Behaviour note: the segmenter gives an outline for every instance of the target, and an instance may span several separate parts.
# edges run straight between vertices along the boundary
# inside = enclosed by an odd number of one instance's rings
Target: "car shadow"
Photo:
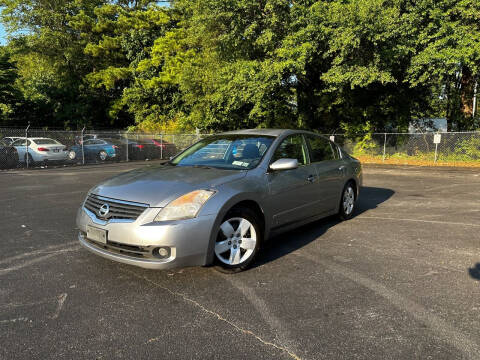
[[[473,279],[480,280],[480,263],[477,263],[474,267],[470,268],[469,269],[469,274]]]
[[[337,216],[331,216],[324,219],[319,220],[284,233],[270,239],[265,243],[263,248],[252,267],[257,267],[277,259],[305,246],[315,240],[326,232],[330,228],[341,222]],[[377,206],[391,198],[395,192],[391,189],[374,187],[362,187],[353,218],[369,210],[377,208]]]

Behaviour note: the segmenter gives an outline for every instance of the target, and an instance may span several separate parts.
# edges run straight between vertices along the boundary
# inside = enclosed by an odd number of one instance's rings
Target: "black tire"
[[[16,168],[18,165],[18,154],[16,158],[12,156],[8,158],[6,164],[7,168]]]
[[[36,165],[31,154],[28,153],[28,167],[34,167]],[[26,168],[27,164],[27,154],[25,154],[24,159],[25,162],[24,163]]]
[[[343,188],[340,200],[339,209],[338,215],[341,220],[346,220],[351,219],[355,210],[356,200],[357,196],[355,183],[353,181],[349,181]],[[347,197],[351,199],[352,203],[350,209],[350,203],[346,204],[344,202],[348,199],[344,198]],[[353,195],[353,200],[352,198]]]
[[[237,264],[228,264],[222,261],[216,251],[216,246],[214,249],[214,261],[215,269],[223,273],[228,273],[228,274],[240,272],[246,270],[253,264],[263,242],[263,229],[259,220],[259,218],[256,212],[246,207],[237,207],[230,210],[224,218],[218,228],[217,231],[216,245],[221,241],[228,241],[221,229],[222,224],[232,219],[241,218],[247,220],[254,229],[256,240],[255,247],[249,256]],[[238,245],[238,252],[245,251],[240,257],[244,256],[248,250],[243,249],[242,245]],[[247,231],[246,235],[250,234],[250,237],[254,237],[251,229]],[[236,219],[232,221],[235,223]],[[235,230],[234,230],[238,231],[238,227]]]

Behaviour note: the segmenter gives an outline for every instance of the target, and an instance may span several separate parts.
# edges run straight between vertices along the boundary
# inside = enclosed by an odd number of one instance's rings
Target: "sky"
[[[0,22],[0,45],[5,45],[6,43],[6,36],[4,28],[2,24]]]

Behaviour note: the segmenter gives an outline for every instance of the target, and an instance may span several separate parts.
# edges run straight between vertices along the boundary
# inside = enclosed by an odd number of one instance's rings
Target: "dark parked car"
[[[18,153],[17,152],[16,148],[12,146],[6,141],[2,140],[0,140],[0,168],[11,168],[16,167],[19,161]]]
[[[136,140],[121,138],[123,139],[108,138],[110,139],[104,139],[118,146],[117,157],[118,160],[126,160],[127,155],[126,152],[128,143],[128,160],[167,159],[174,155],[178,152],[176,146],[170,142],[153,139],[142,139]]]
[[[134,140],[136,141],[129,140],[129,158],[133,160],[160,159],[167,159],[176,154],[177,150],[176,146],[170,142],[153,139],[143,139],[141,140]]]
[[[116,158],[118,154],[119,146],[118,146],[107,139],[100,139],[95,139],[84,140],[83,145],[83,152],[86,160],[90,160],[103,161],[114,159]],[[82,161],[82,145],[75,145],[70,148],[69,156],[70,160],[75,161]]]

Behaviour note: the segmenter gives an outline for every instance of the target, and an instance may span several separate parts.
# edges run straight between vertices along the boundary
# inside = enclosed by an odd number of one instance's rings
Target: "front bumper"
[[[78,239],[81,245],[88,250],[98,255],[111,260],[150,269],[167,269],[176,267],[195,266],[205,265],[207,261],[207,254],[212,231],[215,221],[215,215],[202,216],[188,220],[165,222],[156,222],[152,221],[159,209],[148,208],[137,220],[129,222],[109,222],[101,224],[81,207],[77,214],[77,225],[79,229]],[[86,238],[87,225],[96,227],[107,231],[108,240],[106,244],[98,243]],[[150,250],[164,247],[170,249],[168,257],[160,259],[153,256]]]

